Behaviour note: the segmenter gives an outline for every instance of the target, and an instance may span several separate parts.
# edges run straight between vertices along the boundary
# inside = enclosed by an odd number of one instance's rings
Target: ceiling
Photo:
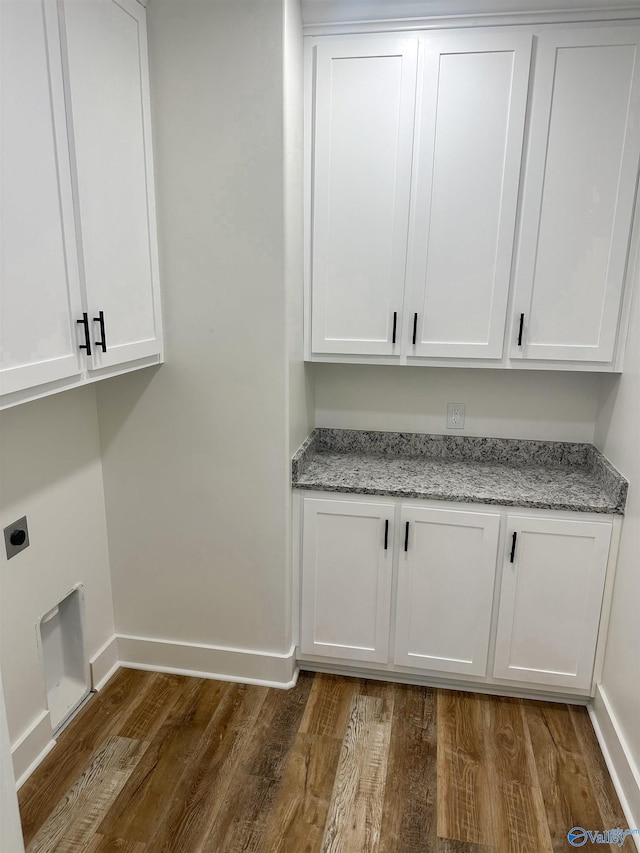
[[[631,10],[640,14],[640,0],[302,0],[303,23],[307,26],[331,23],[358,22],[414,18],[497,15],[513,13],[520,15],[525,14],[605,11],[609,13],[619,10],[628,14]]]

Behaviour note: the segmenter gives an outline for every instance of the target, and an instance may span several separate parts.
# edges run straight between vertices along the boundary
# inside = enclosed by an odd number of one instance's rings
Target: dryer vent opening
[[[53,731],[58,730],[90,692],[89,669],[84,640],[84,601],[81,587],[77,587],[41,618],[38,627],[43,659],[47,698]]]

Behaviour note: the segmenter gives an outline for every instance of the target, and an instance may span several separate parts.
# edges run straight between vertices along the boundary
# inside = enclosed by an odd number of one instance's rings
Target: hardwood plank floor
[[[105,689],[90,700],[19,793],[27,853],[382,853],[542,853],[570,849],[566,832],[576,824],[595,831],[627,826],[585,708],[302,672],[295,688],[289,691],[171,675],[120,669]]]
[[[587,829],[603,820],[594,793],[568,706],[540,702],[530,704],[526,709],[526,718],[532,742],[540,787],[542,791],[553,851],[567,850],[566,829],[577,825]]]
[[[353,850],[378,851],[380,838],[393,705],[393,699],[359,695],[353,698],[351,715],[345,734],[330,805],[322,846],[322,853],[340,853]]]

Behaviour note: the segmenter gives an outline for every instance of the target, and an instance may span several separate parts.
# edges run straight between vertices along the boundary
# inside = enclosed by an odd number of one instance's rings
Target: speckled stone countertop
[[[628,484],[622,476],[593,445],[586,444],[456,436],[327,429],[316,428],[294,456],[292,462],[292,483],[295,488],[339,492],[563,510],[623,514]]]

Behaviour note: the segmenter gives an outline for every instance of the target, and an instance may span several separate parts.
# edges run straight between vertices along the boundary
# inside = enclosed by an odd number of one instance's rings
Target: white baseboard
[[[118,658],[120,666],[148,670],[289,689],[295,685],[298,673],[294,646],[286,653],[278,653],[187,643],[127,635],[117,635]]]
[[[600,746],[629,827],[633,829],[640,829],[640,771],[628,747],[607,696],[602,687],[598,685],[593,703],[588,710]],[[636,834],[631,836],[637,847],[640,851],[640,835]]]
[[[52,736],[52,730],[49,711],[43,711],[16,742],[11,749],[12,759],[16,781],[16,788],[20,788],[35,769],[56,744]]]
[[[93,690],[98,691],[102,689],[119,667],[118,655],[117,638],[114,634],[90,660],[91,682],[91,686]]]
[[[299,672],[295,658],[295,646],[287,654],[186,643],[126,635],[115,635],[90,659],[92,690],[100,691],[120,666],[151,671],[155,671],[286,689],[295,686]],[[34,722],[12,747],[12,757],[17,788],[21,786],[55,745],[48,711],[43,711]]]

